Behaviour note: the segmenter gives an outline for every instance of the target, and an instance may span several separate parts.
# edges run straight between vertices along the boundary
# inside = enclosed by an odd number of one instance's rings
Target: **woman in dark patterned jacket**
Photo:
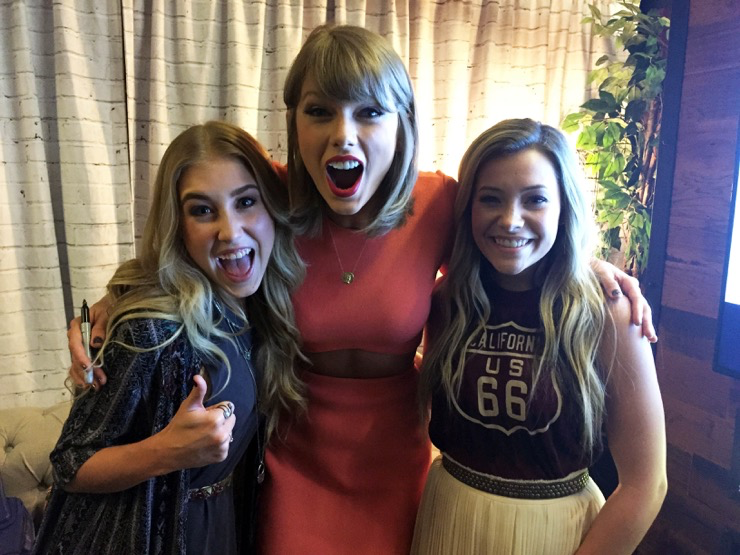
[[[121,265],[107,287],[113,303],[105,341],[96,360],[112,369],[107,387],[86,392],[76,400],[51,457],[56,482],[35,548],[35,553],[141,553],[236,553],[237,534],[231,484],[233,471],[251,443],[258,454],[255,472],[261,472],[265,438],[258,428],[258,383],[270,405],[299,397],[292,367],[298,348],[289,291],[302,279],[304,268],[293,247],[293,238],[285,218],[285,193],[263,149],[251,136],[234,126],[216,121],[190,128],[176,138],[165,153],[157,175],[152,206],[143,235],[140,256]]]

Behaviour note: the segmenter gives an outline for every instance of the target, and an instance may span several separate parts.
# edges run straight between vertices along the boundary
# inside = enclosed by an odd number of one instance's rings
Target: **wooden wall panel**
[[[716,265],[721,267],[724,259],[726,243],[728,236],[728,222],[724,221],[694,218],[690,220],[688,216],[684,218],[675,217],[671,218],[671,234],[667,250],[668,259],[697,266],[696,271],[702,272],[706,271],[708,265]],[[695,209],[702,211],[706,208],[699,203]],[[724,210],[729,202],[729,197],[720,208]],[[711,181],[706,181],[706,188],[712,188]],[[677,179],[674,183],[681,185],[681,180]],[[688,211],[688,208],[681,207],[681,211]]]
[[[699,457],[695,457],[688,490],[688,494],[693,498],[711,508],[723,516],[726,521],[736,527],[740,526],[740,504],[737,499],[730,498],[727,494],[727,489],[730,485],[729,476],[724,465],[716,465]]]
[[[674,446],[669,444],[667,450],[667,466],[670,477],[670,486],[671,490],[687,491],[690,477],[690,472],[692,455]]]
[[[699,28],[709,24],[725,21],[730,22],[737,22],[740,7],[737,0],[695,0],[690,3],[690,24],[693,29]]]
[[[675,493],[670,489],[657,521],[653,526],[637,551],[638,555],[700,555],[717,553],[720,542],[720,538],[715,523],[718,515],[712,509],[688,496]]]
[[[711,361],[706,359],[699,359],[681,352],[666,349],[661,359],[659,371],[659,378],[664,384],[670,381],[670,386],[664,394],[680,399],[690,399],[692,405],[714,417],[725,419],[735,418],[731,410],[731,402],[726,393],[731,389],[731,378],[721,375],[711,376]],[[664,334],[661,341],[665,339]]]
[[[712,368],[722,274],[728,236],[727,232],[740,110],[740,0],[696,0],[691,2],[683,82],[661,305],[660,341],[657,350],[658,372],[666,410],[669,492],[662,511],[639,549],[639,554],[737,555],[740,530],[740,499],[731,473],[734,444],[740,404],[740,381],[714,372]]]
[[[670,259],[666,261],[662,301],[663,306],[688,310],[695,314],[712,318],[716,318],[718,313],[722,268],[717,265],[713,267],[682,261]],[[675,232],[672,226],[671,233]]]
[[[734,419],[727,419],[716,417],[696,407],[691,400],[680,399],[669,394],[663,397],[666,417],[667,437],[669,444],[688,452],[701,453],[706,459],[726,468],[730,466],[734,431]]]
[[[716,49],[717,44],[732,44],[738,32],[735,19],[728,17],[704,22],[700,24],[694,23],[692,27],[692,34],[689,39],[685,62],[685,72],[689,74],[715,71],[740,67],[740,62],[732,48]],[[694,21],[694,6],[692,2],[692,21]],[[735,0],[735,10],[739,3]]]

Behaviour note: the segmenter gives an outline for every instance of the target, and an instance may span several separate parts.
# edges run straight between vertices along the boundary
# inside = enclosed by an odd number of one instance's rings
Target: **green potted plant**
[[[623,268],[630,274],[639,277],[647,262],[659,141],[662,104],[662,84],[665,76],[669,20],[653,10],[645,14],[640,11],[639,5],[629,1],[621,1],[619,11],[606,18],[594,5],[589,6],[591,13],[583,22],[592,24],[596,36],[610,37],[621,51],[616,57],[606,55],[599,59],[589,77],[598,92],[598,98],[592,98],[582,105],[579,111],[566,116],[562,124],[563,129],[568,132],[579,131],[577,145],[588,171],[597,183],[595,204],[596,218],[601,230],[601,255],[612,261],[624,256]]]

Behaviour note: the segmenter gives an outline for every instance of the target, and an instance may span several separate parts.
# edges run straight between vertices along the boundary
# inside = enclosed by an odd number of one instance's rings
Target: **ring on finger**
[[[220,408],[222,409],[224,417],[224,419],[229,419],[230,417],[233,413],[233,406],[230,402],[226,404],[222,404]]]

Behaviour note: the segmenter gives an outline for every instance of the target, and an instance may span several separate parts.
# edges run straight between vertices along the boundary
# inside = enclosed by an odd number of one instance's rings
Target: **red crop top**
[[[296,319],[305,352],[323,352],[346,349],[358,349],[387,354],[402,354],[413,352],[419,344],[423,328],[429,315],[431,295],[439,267],[447,260],[453,237],[453,206],[457,189],[455,181],[439,172],[420,174],[414,189],[414,211],[403,226],[382,236],[367,239],[364,234],[338,227],[325,218],[321,236],[314,238],[299,237],[297,243],[299,252],[308,265],[306,279],[294,295]],[[349,285],[342,282],[339,255],[344,271],[353,270],[356,279]],[[332,240],[336,243],[336,253]]]

